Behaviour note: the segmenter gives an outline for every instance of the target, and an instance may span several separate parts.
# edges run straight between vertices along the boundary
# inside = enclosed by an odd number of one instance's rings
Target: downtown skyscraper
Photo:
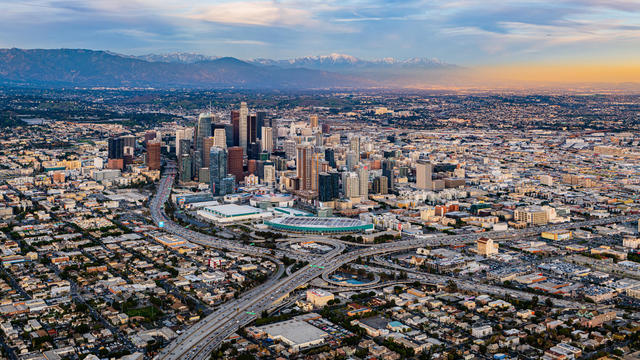
[[[243,153],[246,154],[248,149],[248,117],[249,113],[248,112],[248,108],[246,102],[241,102],[239,113],[238,126],[238,134],[239,138],[238,141],[238,145],[243,149]]]
[[[214,196],[222,196],[228,194],[233,193],[235,179],[233,175],[228,175],[228,154],[226,150],[222,148],[213,146],[210,150],[209,157],[210,162],[209,167],[210,187],[211,191]]]
[[[214,120],[214,116],[211,112],[200,114],[196,125],[195,141],[195,145],[194,174],[198,174],[199,169],[206,166],[204,163],[205,156],[204,152],[209,150],[204,148],[204,139],[211,136],[211,127]]]
[[[301,144],[296,147],[296,161],[297,177],[299,180],[299,190],[312,190],[312,147],[308,144]]]

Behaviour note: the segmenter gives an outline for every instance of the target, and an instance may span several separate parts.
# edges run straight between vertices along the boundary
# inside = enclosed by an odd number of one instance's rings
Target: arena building
[[[273,219],[265,222],[268,227],[274,230],[284,231],[297,233],[314,234],[352,233],[364,232],[373,230],[373,224],[366,223],[358,219],[333,217],[334,218],[306,217],[287,216]]]

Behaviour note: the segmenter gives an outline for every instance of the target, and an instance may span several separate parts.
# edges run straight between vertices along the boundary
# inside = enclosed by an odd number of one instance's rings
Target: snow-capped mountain
[[[389,57],[385,58],[369,60],[362,59],[346,54],[333,53],[328,55],[308,56],[282,60],[274,59],[259,58],[245,61],[254,65],[271,66],[275,66],[283,68],[303,68],[328,71],[336,71],[341,72],[375,70],[388,69],[388,70],[403,69],[427,69],[450,68],[455,67],[455,65],[448,64],[434,58],[420,58],[416,57],[407,59],[397,59]],[[206,61],[213,61],[221,57],[205,55],[195,53],[177,52],[176,53],[158,54],[151,54],[136,56],[120,55],[152,62],[191,64]]]
[[[128,55],[107,51],[90,53],[94,56],[102,56],[116,67],[122,65],[120,60],[135,61],[128,65],[138,67],[146,72],[163,75],[147,79],[134,80],[143,73],[128,74],[121,82],[126,82],[151,84],[164,86],[166,81],[172,85],[189,86],[205,86],[210,83],[223,84],[218,86],[269,87],[296,87],[303,88],[309,84],[309,80],[313,78],[313,86],[317,87],[321,84],[338,87],[350,84],[354,86],[372,86],[379,84],[386,86],[404,86],[408,84],[423,83],[450,77],[452,73],[464,70],[461,67],[432,58],[418,58],[398,59],[390,57],[377,59],[362,59],[350,55],[335,53],[327,55],[309,56],[280,60],[261,58],[246,60],[184,52],[179,52],[162,54]],[[24,55],[30,59],[39,55],[55,56],[54,52],[38,54],[26,49]],[[75,57],[80,57],[88,54],[86,50],[76,49]],[[106,80],[101,73],[95,75],[102,83]],[[55,78],[54,80],[68,81],[72,80]],[[3,77],[0,73],[0,84]],[[90,78],[85,83],[91,83]],[[104,64],[100,62],[95,65]]]
[[[361,70],[373,69],[382,67],[392,69],[396,68],[400,69],[413,68],[435,68],[452,67],[453,65],[444,63],[437,59],[427,58],[412,58],[403,60],[392,58],[386,58],[370,60],[360,59],[350,55],[333,53],[329,55],[311,56],[302,57],[286,60],[276,60],[260,58],[248,61],[255,64],[266,65],[271,65],[289,68],[296,68],[297,67],[332,71]]]

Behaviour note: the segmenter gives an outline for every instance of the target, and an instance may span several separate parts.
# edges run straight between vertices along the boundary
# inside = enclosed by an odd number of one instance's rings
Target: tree
[[[256,359],[255,356],[250,353],[246,352],[244,352],[238,356],[237,359],[238,360],[254,360]]]
[[[455,281],[451,280],[448,280],[447,283],[446,290],[450,292],[454,292],[458,290],[458,287]]]

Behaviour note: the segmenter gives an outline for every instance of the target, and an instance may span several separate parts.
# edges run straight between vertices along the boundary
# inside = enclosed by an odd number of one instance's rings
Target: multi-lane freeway
[[[178,337],[155,358],[160,359],[203,359],[228,336],[238,328],[252,322],[261,311],[271,306],[275,302],[285,297],[299,286],[308,282],[322,273],[324,265],[344,251],[345,245],[327,238],[324,242],[333,246],[333,250],[321,256],[316,256],[308,254],[295,254],[278,250],[271,250],[244,244],[226,239],[221,239],[183,228],[166,217],[163,206],[169,197],[175,176],[173,172],[168,172],[161,178],[156,196],[152,200],[150,206],[152,218],[156,224],[163,223],[163,230],[201,245],[225,249],[251,255],[270,258],[278,263],[278,272],[271,277],[268,281],[235,299],[223,305],[214,312],[187,330]],[[308,261],[309,265],[281,280],[284,268],[277,257],[285,255],[289,257]]]
[[[231,334],[252,321],[264,310],[268,309],[299,287],[306,284],[324,273],[331,273],[343,265],[359,258],[381,254],[409,250],[424,246],[448,245],[474,243],[479,237],[489,237],[506,241],[517,238],[536,235],[546,231],[633,221],[640,218],[640,214],[629,215],[586,221],[499,232],[490,232],[439,237],[422,239],[418,238],[390,243],[370,246],[364,246],[357,250],[343,253],[346,247],[344,243],[330,239],[318,239],[333,246],[333,250],[323,255],[306,255],[280,250],[272,250],[243,244],[239,242],[202,234],[182,227],[168,219],[164,213],[164,204],[169,197],[175,177],[175,171],[171,166],[160,181],[157,192],[150,205],[151,214],[155,223],[164,222],[163,230],[198,244],[221,249],[225,249],[255,256],[271,258],[279,264],[278,272],[266,282],[237,298],[228,302],[211,314],[181,334],[157,355],[155,359],[204,359]],[[284,268],[277,257],[285,256],[307,261],[309,265],[288,276],[281,279]]]

